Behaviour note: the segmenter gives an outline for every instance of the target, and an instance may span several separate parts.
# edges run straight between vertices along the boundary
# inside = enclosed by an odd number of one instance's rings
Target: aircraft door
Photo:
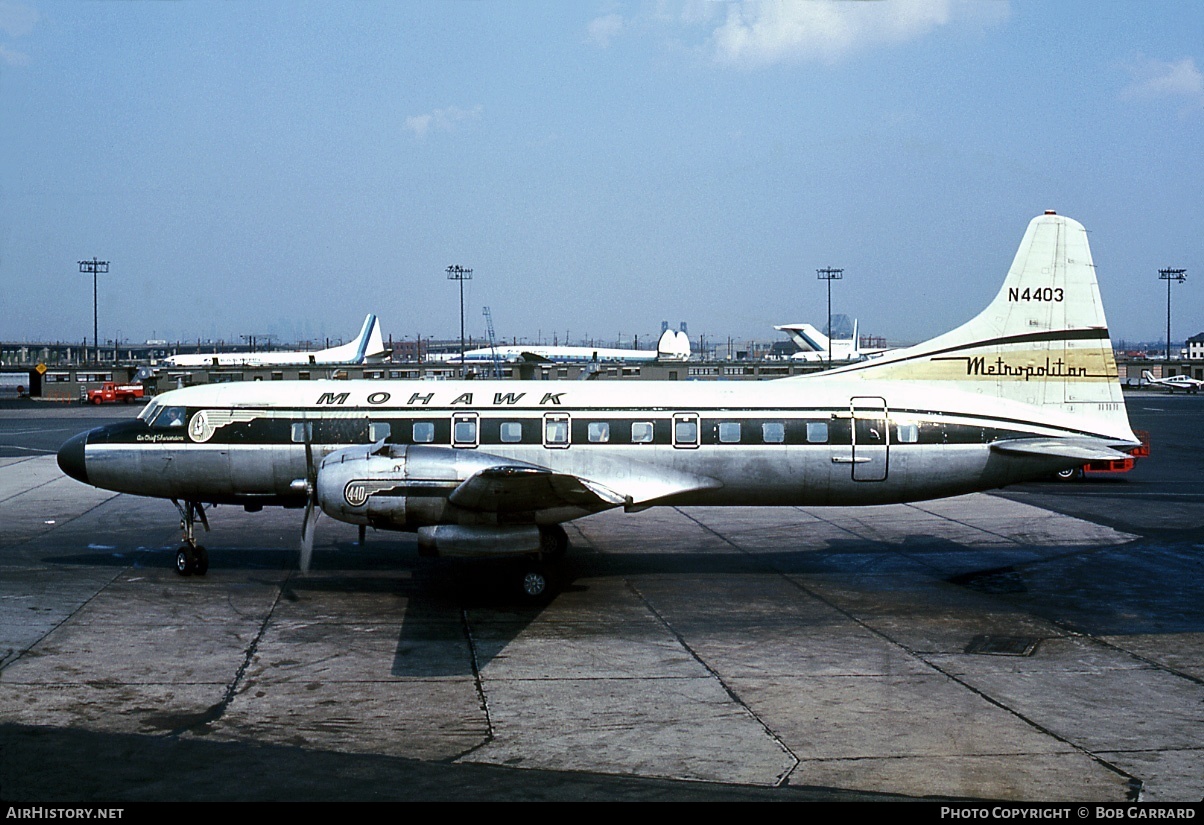
[[[889,458],[889,424],[885,399],[880,397],[853,397],[850,401],[852,420],[852,480],[857,481],[883,481],[887,477]]]

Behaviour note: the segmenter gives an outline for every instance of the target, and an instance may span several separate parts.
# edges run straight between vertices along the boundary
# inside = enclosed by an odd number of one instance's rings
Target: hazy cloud
[[[1133,80],[1122,92],[1122,96],[1128,99],[1149,99],[1172,98],[1185,99],[1194,105],[1204,107],[1204,75],[1196,66],[1193,58],[1188,57],[1174,62],[1168,62],[1155,59],[1143,59],[1127,68]]]
[[[461,109],[455,106],[435,110],[429,113],[407,117],[404,125],[406,129],[412,132],[419,138],[425,138],[430,131],[452,131],[458,123],[478,119],[484,108],[479,104],[471,109]]]
[[[27,65],[29,61],[28,56],[24,53],[12,50],[7,47],[4,44],[0,44],[0,62],[10,66],[20,66]]]
[[[744,67],[754,67],[786,62],[814,60],[831,63],[859,48],[880,43],[905,41],[918,38],[950,22],[953,0],[804,0],[798,2],[773,2],[769,0],[751,0],[729,5],[725,21],[712,32],[710,45],[717,62]]]
[[[624,24],[623,18],[617,14],[609,14],[593,19],[588,26],[588,36],[590,41],[603,48],[609,47],[611,40],[622,31]]]
[[[5,0],[0,0],[0,30],[11,37],[20,37],[29,34],[39,19],[39,14],[35,9]]]
[[[39,19],[39,14],[35,9],[5,0],[0,0],[0,32],[10,38],[18,38],[30,34]],[[25,53],[14,49],[7,43],[0,43],[0,63],[11,66],[26,65],[30,60]]]

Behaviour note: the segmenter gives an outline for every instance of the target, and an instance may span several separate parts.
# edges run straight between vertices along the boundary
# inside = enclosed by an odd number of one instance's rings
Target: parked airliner
[[[389,354],[384,344],[377,315],[369,314],[355,340],[343,345],[316,351],[237,352],[204,354],[178,354],[161,359],[160,365],[167,367],[211,367],[246,366],[257,367],[300,365],[343,365],[377,363],[383,362]]]
[[[568,548],[563,522],[615,507],[635,511],[658,505],[873,505],[956,495],[1036,479],[1095,460],[1120,458],[1140,444],[1129,425],[1084,226],[1050,211],[1031,221],[998,295],[976,318],[925,343],[822,373],[763,382],[481,381],[426,383],[387,380],[229,383],[176,389],[155,398],[135,420],[92,429],[67,441],[57,455],[63,472],[95,487],[176,501],[185,535],[176,563],[181,574],[203,573],[209,562],[192,529],[210,503],[303,507],[301,568],[311,562],[314,521],[319,512],[356,525],[417,532],[420,552],[431,555],[523,558],[522,587],[534,596],[548,585],[540,559],[556,558]]]
[[[463,360],[464,364],[515,363],[551,363],[610,362],[643,363],[661,361],[687,361],[691,356],[691,346],[685,332],[666,329],[661,336],[656,350],[648,350],[575,346],[537,345],[501,345],[465,351]],[[443,356],[438,359],[453,364],[461,363],[459,352]]]
[[[811,324],[804,323],[777,325],[775,329],[787,333],[800,350],[790,355],[792,360],[803,361],[811,363],[843,363],[859,361],[872,357],[876,357],[889,350],[885,348],[860,348],[857,332],[857,322],[854,320],[852,337],[848,339],[830,339]]]

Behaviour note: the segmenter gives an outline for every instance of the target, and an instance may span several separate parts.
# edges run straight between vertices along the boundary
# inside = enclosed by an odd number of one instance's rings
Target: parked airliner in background
[[[634,363],[687,361],[691,355],[691,347],[686,332],[666,329],[661,336],[656,350],[570,346],[520,345],[502,345],[465,351],[463,360],[465,364],[515,363],[626,362]],[[436,358],[451,364],[461,364],[459,352]]]
[[[1142,372],[1142,382],[1149,385],[1165,387],[1172,393],[1178,388],[1190,393],[1198,393],[1204,385],[1204,380],[1195,379],[1185,375],[1176,375],[1163,378],[1156,378],[1148,369]]]
[[[289,351],[243,352],[200,354],[179,354],[160,359],[160,366],[173,367],[205,367],[248,366],[257,367],[303,365],[343,365],[381,363],[387,359],[389,352],[385,347],[377,316],[370,314],[366,317],[360,333],[354,341],[343,345],[316,351]]]
[[[855,362],[880,355],[888,350],[884,348],[870,349],[860,349],[857,333],[857,321],[853,322],[853,337],[849,339],[831,339],[812,325],[805,323],[778,325],[773,328],[788,334],[799,350],[791,355],[791,360],[804,361],[810,363],[840,363]]]
[[[1140,443],[1129,426],[1085,228],[1049,211],[1031,221],[1001,289],[984,311],[961,327],[921,344],[822,373],[763,382],[599,381],[462,381],[433,384],[386,380],[224,383],[183,388],[158,396],[133,420],[94,429],[68,440],[57,453],[61,470],[84,483],[120,492],[173,499],[185,533],[176,561],[181,574],[205,572],[209,562],[192,529],[209,504],[238,504],[252,511],[271,505],[303,507],[301,567],[310,565],[315,520],[320,511],[349,524],[417,533],[419,551],[431,555],[524,559],[519,580],[529,596],[545,592],[547,571],[539,560],[556,558],[567,549],[566,521],[613,508],[635,511],[658,505],[871,505],[918,500],[984,490],[1035,479],[1094,460],[1120,459]]]

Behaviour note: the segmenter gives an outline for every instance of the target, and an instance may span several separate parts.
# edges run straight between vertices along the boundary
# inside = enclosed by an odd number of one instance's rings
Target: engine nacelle
[[[372,526],[382,529],[411,530],[426,526],[462,523],[488,523],[489,516],[463,511],[448,502],[448,497],[462,482],[481,471],[505,463],[515,463],[482,452],[417,445],[373,445],[346,448],[327,455],[318,466],[315,495],[317,503],[326,514],[341,521]]]
[[[417,532],[420,555],[447,557],[496,557],[533,554],[540,551],[543,543],[540,529],[534,525],[496,526],[470,526],[446,524],[419,528]]]

